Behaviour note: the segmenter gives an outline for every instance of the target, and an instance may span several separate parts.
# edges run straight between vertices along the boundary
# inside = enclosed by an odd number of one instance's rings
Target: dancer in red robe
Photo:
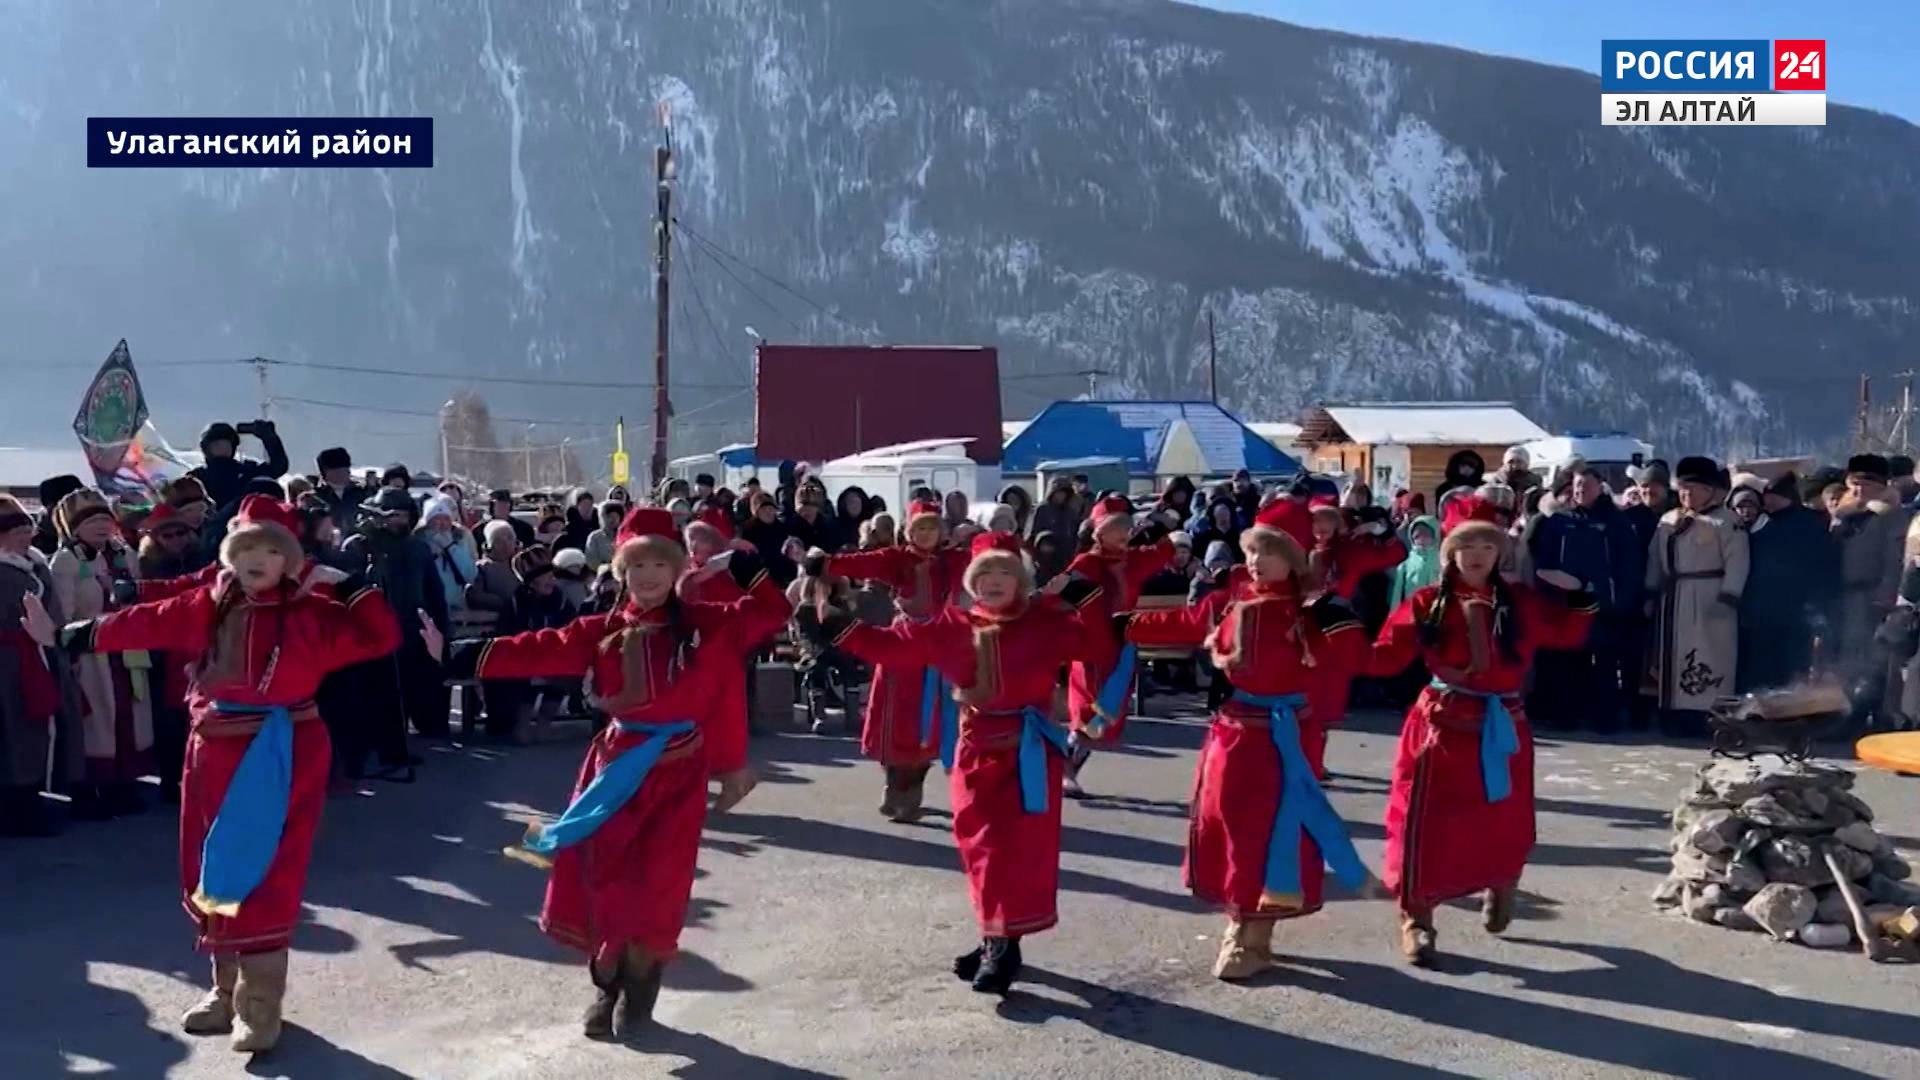
[[[1409,963],[1429,967],[1436,955],[1435,906],[1453,898],[1483,892],[1483,920],[1489,933],[1502,933],[1513,917],[1517,886],[1535,838],[1533,794],[1533,743],[1521,696],[1528,667],[1538,649],[1575,649],[1584,642],[1595,607],[1579,581],[1557,571],[1540,572],[1541,587],[1503,582],[1497,572],[1507,539],[1488,505],[1476,497],[1448,510],[1455,521],[1442,542],[1441,582],[1418,590],[1392,614],[1372,649],[1366,668],[1377,677],[1397,674],[1418,656],[1434,676],[1406,716],[1400,738],[1386,817],[1387,844],[1383,877],[1400,901],[1400,946]]]
[[[1061,579],[1057,596],[1032,595],[1031,575],[1016,537],[1007,533],[982,533],[974,539],[963,585],[975,602],[970,609],[946,608],[925,623],[904,623],[886,628],[862,625],[845,609],[802,610],[801,626],[820,639],[877,664],[936,667],[959,691],[959,740],[950,780],[952,826],[982,937],[981,946],[956,959],[953,971],[977,991],[1005,994],[1021,970],[1020,939],[1056,925],[1061,818],[1061,777],[1068,736],[1052,717],[1059,667],[1083,657],[1095,635],[1108,633],[1095,584]]]
[[[1368,651],[1364,630],[1351,615],[1321,626],[1315,623],[1302,601],[1309,556],[1283,525],[1289,508],[1275,504],[1241,535],[1247,578],[1244,587],[1215,591],[1197,606],[1134,615],[1127,630],[1129,640],[1142,645],[1206,646],[1236,690],[1215,714],[1198,761],[1184,876],[1195,896],[1225,908],[1229,922],[1212,972],[1228,981],[1250,978],[1274,964],[1271,943],[1276,921],[1314,913],[1321,908],[1324,868],[1330,865],[1348,888],[1372,896],[1379,891],[1316,779],[1326,750],[1326,727],[1316,718],[1315,688],[1359,671]]]
[[[884,767],[886,782],[880,813],[895,821],[910,822],[920,817],[925,778],[933,761],[940,758],[951,769],[955,738],[952,687],[941,678],[938,667],[880,664],[875,668],[864,712],[861,745],[863,754]],[[902,544],[831,556],[824,560],[825,573],[834,577],[883,583],[892,591],[897,608],[895,627],[927,623],[952,604],[969,560],[966,549],[946,544],[941,504],[922,499],[910,505]]]
[[[1071,561],[1067,574],[1098,587],[1099,618],[1089,621],[1095,632],[1084,658],[1070,667],[1068,688],[1073,744],[1063,778],[1065,793],[1075,798],[1083,794],[1079,777],[1096,746],[1117,744],[1123,735],[1134,679],[1135,651],[1113,627],[1114,618],[1131,612],[1137,604],[1142,586],[1173,559],[1174,550],[1164,526],[1153,522],[1135,530],[1130,501],[1120,497],[1109,497],[1096,503],[1090,515],[1094,546]]]
[[[628,514],[616,537],[613,570],[623,592],[614,612],[580,618],[565,626],[494,639],[456,643],[448,652],[448,677],[491,679],[586,676],[611,722],[590,742],[571,804],[556,822],[531,827],[516,855],[551,869],[539,925],[552,939],[587,952],[589,974],[598,992],[582,1023],[588,1037],[607,1038],[616,1032],[635,1034],[650,1022],[664,967],[675,955],[690,896],[711,773],[722,785],[715,811],[729,809],[754,787],[743,714],[726,704],[725,685],[738,679],[743,657],[786,622],[792,609],[750,546],[735,547],[726,568],[745,596],[731,603],[687,602],[675,595],[688,556],[670,510],[639,507]]]
[[[57,640],[72,653],[162,649],[196,654],[188,700],[192,721],[182,781],[180,864],[184,904],[198,931],[198,947],[213,956],[213,990],[183,1017],[183,1028],[194,1035],[232,1031],[234,1049],[251,1053],[271,1049],[280,1035],[290,936],[298,920],[310,853],[329,781],[330,743],[312,700],[321,680],[332,671],[389,654],[400,645],[400,630],[381,593],[355,578],[324,588],[303,563],[296,510],[264,495],[246,496],[220,549],[221,571],[216,582],[60,629]],[[56,637],[42,610],[28,628],[44,641]]]

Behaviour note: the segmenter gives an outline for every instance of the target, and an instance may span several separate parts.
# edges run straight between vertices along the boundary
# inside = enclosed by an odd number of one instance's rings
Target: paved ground
[[[942,969],[974,936],[943,813],[921,826],[893,826],[876,817],[877,776],[850,740],[791,737],[756,742],[770,780],[736,813],[710,823],[691,930],[658,1011],[666,1028],[641,1047],[586,1044],[575,1030],[588,985],[579,965],[534,930],[541,875],[497,854],[521,830],[510,819],[530,808],[558,809],[577,763],[577,742],[511,751],[435,746],[421,784],[333,802],[320,842],[288,1008],[294,1025],[273,1057],[247,1065],[223,1044],[179,1035],[174,1019],[204,985],[173,884],[173,834],[163,815],[76,830],[58,844],[0,841],[0,1075],[28,1080],[89,1071],[125,1076],[488,1077],[1212,1077],[1920,1076],[1920,969],[1871,966],[1854,954],[1821,953],[1653,914],[1646,899],[1664,864],[1665,814],[1698,754],[1653,745],[1550,741],[1540,747],[1540,835],[1521,921],[1504,941],[1486,937],[1468,910],[1442,912],[1443,972],[1411,972],[1395,960],[1387,904],[1347,901],[1280,934],[1289,965],[1256,987],[1227,987],[1207,977],[1220,921],[1183,896],[1177,873],[1198,723],[1179,719],[1137,722],[1130,751],[1097,759],[1086,778],[1101,797],[1067,808],[1061,928],[1030,943],[1031,984],[1005,1004],[970,993]],[[1394,717],[1363,716],[1333,739],[1334,797],[1375,865]],[[1868,773],[1860,788],[1911,856],[1920,827],[1920,782]]]

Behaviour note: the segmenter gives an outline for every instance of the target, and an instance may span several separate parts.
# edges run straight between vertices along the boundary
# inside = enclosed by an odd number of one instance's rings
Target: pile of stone
[[[1730,929],[1758,931],[1818,948],[1845,948],[1857,941],[1856,922],[1829,865],[1828,855],[1851,884],[1873,932],[1899,938],[1920,919],[1920,887],[1909,881],[1912,868],[1873,827],[1874,811],[1852,791],[1855,775],[1849,770],[1768,758],[1752,761],[1715,760],[1698,769],[1696,789],[1673,811],[1672,872],[1653,895],[1657,906],[1676,910],[1697,921]]]

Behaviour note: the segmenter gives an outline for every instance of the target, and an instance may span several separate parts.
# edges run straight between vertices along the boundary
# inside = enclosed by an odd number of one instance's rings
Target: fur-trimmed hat
[[[981,532],[973,537],[970,547],[971,559],[963,575],[963,586],[971,594],[976,575],[991,570],[1003,570],[1019,576],[1030,590],[1033,578],[1019,536],[1006,532]]]
[[[197,503],[210,503],[211,501],[204,486],[199,479],[191,476],[182,476],[166,484],[162,493],[167,504],[177,509],[183,508]]]
[[[1313,544],[1311,517],[1313,513],[1304,502],[1295,497],[1283,497],[1263,508],[1254,516],[1253,529],[1272,529],[1285,533],[1303,548],[1310,548]]]
[[[1494,522],[1482,520],[1465,520],[1447,529],[1439,547],[1443,566],[1450,562],[1455,552],[1467,544],[1479,542],[1492,543],[1503,555],[1510,540],[1507,531]]]
[[[1112,496],[1098,501],[1092,509],[1090,516],[1092,528],[1096,531],[1100,530],[1107,522],[1116,518],[1123,518],[1131,527],[1133,510],[1132,504],[1124,497]]]
[[[341,447],[334,447],[320,451],[316,458],[317,468],[323,473],[332,469],[351,468],[352,462],[349,451]]]
[[[89,488],[81,488],[62,497],[53,509],[53,517],[56,533],[62,541],[71,539],[75,531],[81,523],[95,516],[113,517],[111,506],[102,494]]]
[[[922,518],[931,518],[937,521],[944,521],[944,513],[942,505],[936,500],[921,499],[912,501],[909,505],[906,517],[906,525],[910,528],[913,522]]]
[[[615,538],[616,562],[624,565],[625,561],[633,557],[629,552],[651,554],[671,560],[684,560],[687,554],[680,529],[670,511],[656,507],[636,507],[628,513]]]
[[[301,525],[299,512],[287,503],[257,493],[242,498],[221,545],[220,556],[222,564],[231,568],[235,550],[238,546],[257,539],[277,550],[286,560],[286,577],[297,578],[306,560],[298,538]]]
[[[554,566],[552,558],[544,548],[533,547],[519,551],[512,559],[511,566],[516,576],[524,583],[530,583],[539,576],[553,572]]]
[[[1499,506],[1475,494],[1447,500],[1443,511],[1442,526],[1443,535],[1450,535],[1455,529],[1473,523],[1479,523],[1498,528]]]

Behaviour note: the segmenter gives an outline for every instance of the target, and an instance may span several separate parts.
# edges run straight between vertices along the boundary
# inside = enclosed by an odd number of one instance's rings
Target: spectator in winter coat
[[[600,525],[600,519],[596,509],[597,504],[592,493],[583,488],[576,488],[569,496],[564,534],[557,548],[583,550],[588,538]]]
[[[1231,497],[1235,505],[1239,521],[1244,525],[1253,521],[1260,508],[1261,494],[1259,488],[1253,481],[1249,471],[1245,469],[1235,471],[1231,481]],[[1239,547],[1236,542],[1233,549],[1238,553]]]
[[[1740,612],[1738,691],[1744,692],[1784,685],[1812,667],[1814,636],[1831,638],[1829,629],[1833,602],[1839,594],[1838,554],[1821,513],[1802,507],[1797,498],[1797,480],[1791,472],[1770,482],[1761,492],[1760,514],[1748,525],[1750,570]]]
[[[1197,604],[1210,593],[1227,585],[1236,560],[1233,552],[1223,540],[1215,540],[1208,545],[1198,571],[1194,575],[1189,585],[1188,604]]]
[[[1194,513],[1193,501],[1196,489],[1191,479],[1185,476],[1175,476],[1161,492],[1154,508],[1155,512],[1167,511],[1175,515],[1175,524],[1170,527],[1177,529],[1183,528]]]
[[[1535,689],[1528,712],[1548,725],[1582,726],[1599,733],[1616,732],[1625,718],[1630,695],[1638,695],[1640,657],[1625,650],[1635,640],[1634,627],[1641,611],[1644,579],[1644,550],[1625,512],[1617,508],[1605,491],[1603,477],[1589,466],[1573,476],[1567,504],[1538,519],[1528,548],[1532,572],[1561,571],[1580,580],[1599,606],[1585,649],[1543,651],[1536,658]]]
[[[769,575],[783,587],[792,582],[797,572],[793,563],[783,552],[791,534],[786,522],[782,520],[775,497],[761,492],[754,496],[751,517],[741,530],[741,538],[754,545]]]
[[[797,490],[795,507],[786,520],[787,533],[801,542],[804,549],[817,547],[830,552],[840,551],[842,546],[840,530],[837,522],[828,510],[825,486],[811,479]]]
[[[370,494],[353,480],[351,458],[347,450],[337,447],[321,451],[315,460],[321,481],[313,493],[327,508],[337,527],[344,532],[350,532],[358,528],[358,509]]]
[[[1008,484],[999,492],[998,501],[1013,508],[1015,514],[1016,524],[1014,531],[1017,535],[1026,536],[1030,528],[1034,507],[1032,496],[1025,487],[1018,484]]]
[[[589,534],[582,548],[589,568],[595,572],[611,564],[615,548],[614,540],[627,509],[623,503],[610,499],[598,505],[599,527]]]
[[[1203,552],[1209,550],[1214,541],[1224,543],[1236,562],[1241,552],[1239,540],[1241,531],[1238,507],[1232,499],[1216,497],[1207,505],[1204,519],[1200,525],[1191,530],[1191,543]]]
[[[1418,590],[1437,582],[1441,569],[1439,554],[1440,527],[1437,520],[1429,516],[1415,517],[1404,529],[1404,540],[1409,554],[1394,570],[1388,599],[1390,609],[1396,610]]]
[[[1835,633],[1837,656],[1846,670],[1863,717],[1880,710],[1888,679],[1887,664],[1873,643],[1876,631],[1897,597],[1909,513],[1892,500],[1887,483],[1888,469],[1883,457],[1869,454],[1853,456],[1846,467],[1846,494],[1834,513],[1831,529],[1839,548],[1841,589]]]
[[[862,526],[876,513],[865,491],[857,486],[848,486],[835,501],[835,517],[839,532],[839,538],[844,545],[851,545],[856,542]]]
[[[468,587],[478,579],[478,567],[464,529],[459,526],[457,508],[451,499],[436,495],[425,503],[417,532],[429,551],[449,612],[466,608],[466,594]]]
[[[1445,472],[1445,478],[1435,491],[1435,504],[1437,508],[1444,510],[1443,499],[1449,491],[1461,487],[1476,489],[1482,482],[1485,472],[1485,462],[1476,451],[1462,450],[1455,453],[1449,458]]]
[[[861,550],[870,550],[893,546],[897,541],[897,531],[894,516],[887,512],[878,512],[871,517],[862,525],[859,546]]]
[[[1055,477],[1049,484],[1045,501],[1033,511],[1028,539],[1037,547],[1042,536],[1051,537],[1057,551],[1073,551],[1081,518],[1074,502],[1074,493],[1071,481],[1061,477]]]
[[[257,420],[237,427],[225,422],[211,423],[202,433],[199,444],[204,458],[204,463],[186,474],[198,480],[216,509],[224,509],[241,497],[248,481],[258,478],[277,480],[288,471],[290,464],[285,448],[271,420]],[[259,439],[267,453],[266,461],[236,457],[241,434],[251,434]]]
[[[1173,559],[1161,570],[1146,580],[1141,589],[1141,596],[1188,596],[1194,578],[1200,569],[1200,563],[1193,557],[1194,539],[1186,532],[1173,532],[1168,536],[1174,550]]]
[[[969,499],[963,491],[955,490],[947,493],[943,502],[944,509],[943,520],[950,534],[962,524],[971,520],[969,516]]]
[[[584,553],[576,549],[565,549],[555,554],[553,561],[554,577],[559,590],[576,613],[584,613],[592,601],[592,581],[593,573],[588,566]]]
[[[489,496],[488,511],[488,519],[506,522],[514,531],[519,548],[532,545],[536,539],[535,531],[532,525],[513,515],[513,498],[511,492],[503,488],[492,491]]]
[[[1517,497],[1523,496],[1530,490],[1541,486],[1540,476],[1531,470],[1530,453],[1523,446],[1513,446],[1504,453],[1501,471],[1492,479],[1497,479],[1515,492]],[[1577,471],[1577,465],[1564,471],[1570,472]]]
[[[507,522],[496,520],[488,523],[483,532],[486,554],[478,563],[476,580],[468,586],[467,599],[470,608],[504,614],[510,612],[514,593],[519,583],[511,562],[521,549],[515,532]]]

